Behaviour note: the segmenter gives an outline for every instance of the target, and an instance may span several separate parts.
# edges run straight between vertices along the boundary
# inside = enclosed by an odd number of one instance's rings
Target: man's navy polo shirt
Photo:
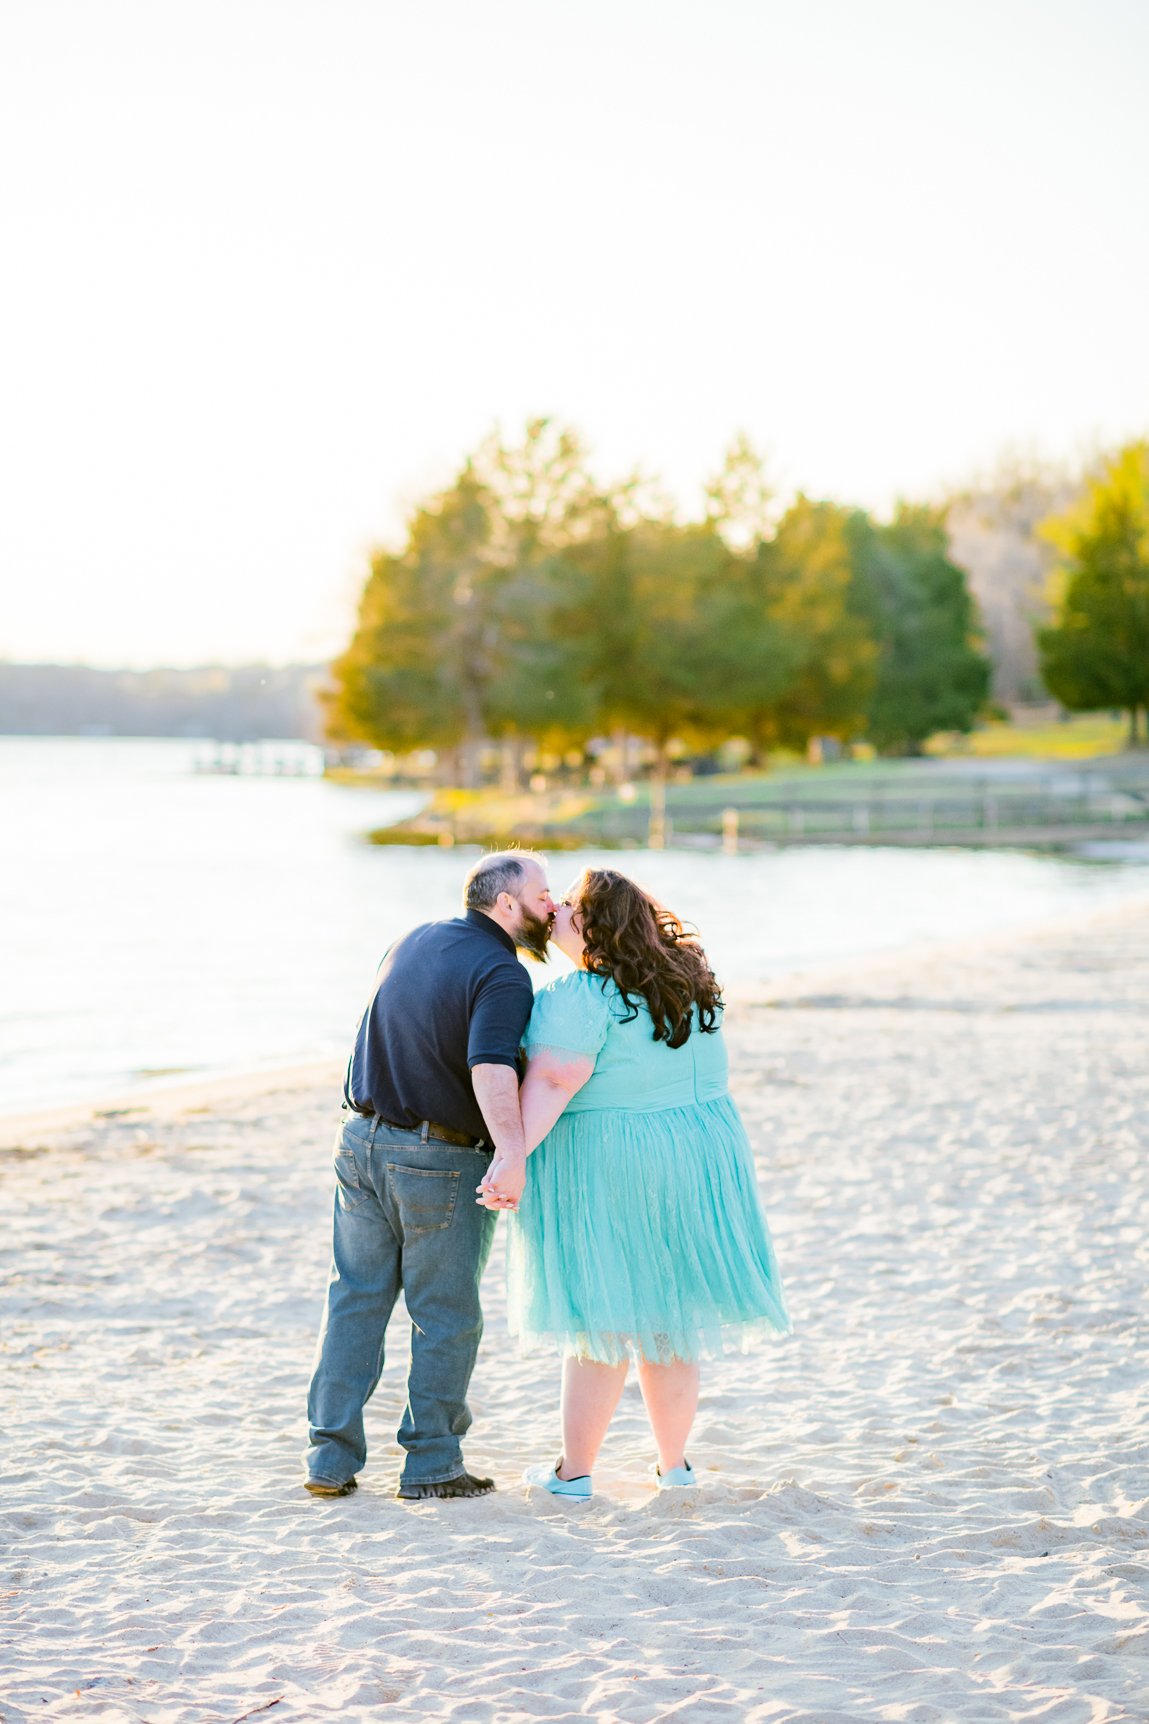
[[[360,1023],[347,1074],[344,1099],[359,1112],[379,1115],[394,1124],[416,1126],[426,1118],[477,1138],[491,1136],[476,1101],[470,1077],[472,1066],[497,1063],[518,1070],[520,1046],[533,1004],[533,989],[510,936],[482,911],[468,910],[462,917],[421,925],[398,940],[388,951],[378,972],[375,993]]]

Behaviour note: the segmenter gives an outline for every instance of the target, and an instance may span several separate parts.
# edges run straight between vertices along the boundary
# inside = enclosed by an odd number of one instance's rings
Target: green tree
[[[729,446],[720,469],[705,485],[706,521],[718,529],[729,544],[741,551],[751,551],[758,544],[772,537],[776,519],[775,496],[766,472],[765,462],[744,433],[739,433]]]
[[[576,437],[541,420],[530,423],[522,444],[510,447],[490,437],[446,489],[414,510],[403,550],[373,557],[352,642],[333,667],[334,690],[328,714],[331,733],[399,751],[419,746],[459,751],[458,772],[464,784],[476,782],[478,752],[489,737],[588,734],[595,720],[593,690],[569,665],[573,634],[565,619],[578,595],[565,575],[564,553],[588,537],[602,512]]]
[[[416,747],[455,748],[482,735],[482,701],[490,650],[482,603],[492,534],[492,499],[468,462],[452,486],[417,508],[409,523],[406,546],[398,553],[380,552],[373,556],[352,642],[332,666],[334,689],[328,708],[328,725],[334,735],[402,752]]]
[[[661,761],[672,738],[697,736],[711,728],[715,697],[708,671],[716,645],[710,622],[711,607],[731,563],[731,554],[717,532],[705,525],[682,526],[666,518],[643,521],[628,527],[616,526],[595,545],[591,565],[601,618],[610,623],[599,632],[594,667],[605,718],[651,740]]]
[[[806,659],[806,643],[798,627],[782,613],[770,546],[760,543],[745,552],[732,554],[707,597],[704,634],[698,655],[698,665],[705,677],[705,711],[713,737],[741,736],[749,740],[755,762],[764,764],[769,743],[778,739],[780,706],[792,691]]]
[[[1043,678],[1051,693],[1071,710],[1124,709],[1129,717],[1128,743],[1133,747],[1141,741],[1140,714],[1149,707],[1149,443],[1129,444],[1107,462],[1076,505],[1045,523],[1043,531],[1062,555],[1056,579],[1059,600],[1054,623],[1037,631]]]
[[[969,732],[988,697],[991,664],[981,649],[979,624],[963,571],[949,560],[944,515],[928,508],[901,505],[892,523],[880,527],[860,510],[845,524],[860,608],[866,613],[877,654],[865,728],[869,740],[881,753],[918,755],[926,738],[940,730]]]
[[[653,746],[651,842],[660,843],[671,740],[709,744],[731,733],[724,684],[733,643],[723,634],[721,618],[736,557],[710,524],[682,525],[665,516],[624,523],[616,511],[603,532],[585,550],[587,620],[591,625],[593,648],[586,670],[596,689],[604,725],[641,736]]]
[[[832,503],[815,502],[800,495],[781,518],[774,540],[757,548],[760,590],[778,653],[784,657],[776,696],[761,707],[751,739],[759,749],[771,743],[802,749],[813,736],[835,736],[845,743],[864,735],[877,653],[854,580],[848,529],[851,512]]]
[[[506,739],[532,738],[555,749],[586,741],[600,722],[598,687],[593,671],[593,613],[588,606],[588,576],[594,553],[613,521],[613,502],[591,479],[582,442],[573,431],[541,418],[528,423],[522,442],[509,445],[492,436],[474,458],[495,507],[498,563],[502,573],[491,594],[490,636],[495,648],[494,674],[490,677],[484,709],[488,733]]]
[[[744,434],[739,434],[729,446],[720,469],[706,484],[706,521],[734,551],[724,579],[711,596],[709,630],[712,636],[713,698],[716,722],[750,742],[754,761],[763,765],[770,742],[777,739],[779,706],[806,658],[801,632],[783,615],[780,600],[784,583],[778,576],[777,558],[771,547],[777,524],[776,500],[763,459]]]

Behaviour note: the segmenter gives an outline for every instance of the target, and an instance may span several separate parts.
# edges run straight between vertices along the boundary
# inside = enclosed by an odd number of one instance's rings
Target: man
[[[319,1497],[351,1493],[366,1458],[363,1411],[383,1368],[385,1330],[401,1287],[412,1322],[408,1400],[397,1438],[407,1453],[396,1495],[405,1499],[476,1496],[494,1490],[493,1480],[471,1476],[463,1464],[461,1441],[472,1421],[466,1397],[482,1331],[479,1283],[492,1240],[496,1214],[476,1202],[476,1186],[489,1169],[498,1169],[503,1207],[512,1207],[525,1181],[525,1151],[519,1103],[519,1049],[533,1003],[533,990],[515,948],[543,957],[556,911],[540,861],[524,852],[485,855],[467,876],[462,917],[419,926],[392,945],[380,968],[374,994],[360,1024],[344,1087],[347,1116],[337,1144],[333,1263],[309,1405],[308,1490]]]

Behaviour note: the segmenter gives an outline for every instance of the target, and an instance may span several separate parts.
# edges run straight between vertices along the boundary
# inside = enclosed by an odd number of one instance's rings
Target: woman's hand
[[[489,1209],[516,1210],[524,1188],[526,1175],[525,1156],[499,1151],[495,1156],[477,1190],[479,1204]]]

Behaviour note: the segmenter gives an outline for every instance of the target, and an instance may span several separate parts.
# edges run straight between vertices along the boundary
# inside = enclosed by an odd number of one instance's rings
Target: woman
[[[556,1495],[588,1498],[595,1460],[620,1397],[632,1352],[657,1448],[656,1479],[660,1488],[689,1487],[697,1482],[684,1450],[697,1408],[700,1355],[720,1351],[725,1331],[790,1329],[779,1274],[758,1199],[750,1147],[728,1089],[720,990],[698,941],[630,879],[610,869],[585,871],[559,909],[551,938],[579,967],[539,992],[526,1035],[527,1069],[521,1096],[528,1161],[527,1183],[509,1242],[510,1327],[527,1338],[547,1337],[563,1345],[562,1454],[557,1465],[531,1468],[525,1477]]]

